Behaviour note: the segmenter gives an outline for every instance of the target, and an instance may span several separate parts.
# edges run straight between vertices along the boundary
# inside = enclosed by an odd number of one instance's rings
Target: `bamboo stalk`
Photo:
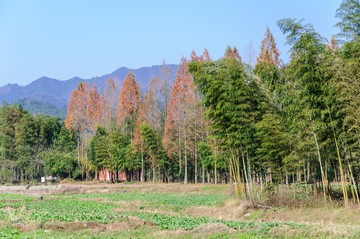
[[[334,128],[333,129],[334,139],[335,141],[337,152],[339,163],[341,176],[343,192],[344,196],[344,201],[346,207],[348,204],[348,198],[345,182],[344,174],[342,165],[340,155],[338,146],[335,133]]]
[[[230,166],[233,173],[233,174],[235,185],[237,197],[238,199],[240,195],[239,186],[237,182],[236,175],[234,170],[233,159],[230,154]]]
[[[247,187],[246,183],[245,185],[244,173],[242,172],[240,172],[241,174],[242,179],[244,183],[244,187]],[[248,196],[245,192],[245,196],[247,199]],[[246,193],[247,188],[246,190],[244,190]],[[239,169],[240,171],[240,168]]]
[[[355,197],[354,190],[353,186],[352,181],[348,174],[345,172],[345,178],[348,177],[349,177],[350,187],[351,187],[351,191],[354,203],[356,203],[356,198]]]
[[[241,182],[240,169],[240,165],[239,160],[236,160],[237,165],[237,169],[238,179],[240,187],[242,194],[243,196],[245,193],[244,187],[245,185],[243,186]]]
[[[245,163],[243,151],[241,151],[242,155],[243,166],[244,170],[243,176],[245,176],[245,180],[244,182],[246,183],[246,187],[250,201],[251,199],[251,194],[249,185],[249,181],[247,176],[247,172]]]
[[[356,200],[358,204],[360,204],[358,191],[356,185],[356,184],[352,171],[350,163],[348,157],[346,150],[346,149],[343,143],[342,144],[344,150],[345,156],[345,157],[347,161],[350,174],[350,179],[353,183],[354,186],[352,186],[355,190]]]
[[[337,142],[336,137],[334,126],[332,123],[333,123],[330,112],[330,109],[328,105],[327,106],[329,111],[330,121],[331,119],[331,124],[333,132],[334,139],[336,147],[339,163],[341,176],[344,199],[345,206],[349,205],[348,204],[348,199],[347,190],[346,188],[344,174],[342,165],[340,155],[338,146]]]
[[[249,179],[250,187],[252,193],[254,192],[253,187],[253,181],[251,171],[249,159],[249,156],[247,152],[247,161],[248,175]]]
[[[325,187],[325,183],[324,174],[322,166],[321,157],[318,144],[317,138],[315,132],[313,133],[315,140],[316,144],[318,153],[318,157],[320,165],[321,175],[322,179],[323,189],[324,199],[325,203],[327,202],[326,197]]]

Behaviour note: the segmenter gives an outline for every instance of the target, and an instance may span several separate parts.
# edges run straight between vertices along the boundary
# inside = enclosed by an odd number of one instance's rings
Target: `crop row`
[[[216,206],[222,204],[227,200],[232,197],[228,195],[196,195],[188,193],[113,193],[109,194],[82,194],[66,195],[62,195],[62,198],[74,199],[85,198],[105,198],[111,201],[141,201],[154,203],[164,205],[182,205],[183,207],[198,206]]]

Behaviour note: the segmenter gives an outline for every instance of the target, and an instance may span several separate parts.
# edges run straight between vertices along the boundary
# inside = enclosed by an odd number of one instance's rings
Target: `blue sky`
[[[178,64],[182,56],[188,57],[193,49],[200,54],[206,47],[212,58],[217,59],[222,56],[227,45],[236,46],[241,54],[252,40],[257,55],[267,24],[273,33],[283,59],[287,60],[288,47],[284,46],[285,39],[276,24],[279,19],[287,17],[299,19],[305,19],[305,23],[313,23],[315,30],[328,39],[339,31],[332,26],[339,20],[335,18],[336,10],[340,4],[341,0],[303,0],[299,1],[281,0],[236,0],[206,1],[198,0],[166,1],[78,0],[74,1],[66,0],[0,0],[0,86],[10,83],[25,85],[43,76],[64,80],[77,76],[85,78],[107,74],[123,66],[135,69],[143,66],[160,65],[164,60],[168,63]]]

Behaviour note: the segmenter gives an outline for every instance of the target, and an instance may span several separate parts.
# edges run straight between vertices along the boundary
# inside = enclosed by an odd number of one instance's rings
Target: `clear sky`
[[[306,23],[312,23],[316,31],[328,39],[339,31],[332,26],[339,20],[335,16],[336,10],[340,4],[341,0],[222,0],[216,1],[208,0],[154,1],[100,0],[0,0],[0,86],[10,83],[25,85],[43,76],[64,80],[77,76],[84,78],[89,78],[110,73],[120,67],[138,68],[143,66],[160,65],[164,60],[168,63],[178,64],[182,56],[188,57],[193,49],[200,55],[206,47],[214,60],[222,56],[227,45],[236,46],[241,54],[252,40],[257,56],[267,25],[273,33],[283,59],[287,60],[288,47],[284,47],[285,38],[275,23],[280,19],[286,17],[304,19]]]

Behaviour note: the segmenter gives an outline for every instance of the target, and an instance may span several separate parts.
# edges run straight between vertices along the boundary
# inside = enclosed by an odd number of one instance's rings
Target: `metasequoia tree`
[[[260,49],[260,53],[257,60],[255,67],[254,72],[260,84],[264,85],[266,90],[270,93],[274,92],[276,87],[279,82],[280,76],[280,70],[282,66],[282,62],[279,58],[279,52],[277,48],[276,49],[276,44],[273,36],[269,28],[267,27],[264,39],[262,41]]]
[[[201,100],[199,96],[196,92],[196,88],[194,85],[194,94],[192,94],[193,100],[192,102],[189,102],[189,107],[190,111],[188,127],[191,135],[191,141],[189,141],[189,146],[193,149],[194,169],[194,183],[197,184],[198,174],[198,143],[200,139],[204,140],[205,127],[205,123],[203,117],[203,107],[201,104]],[[191,61],[189,62],[211,62],[212,60],[209,54],[207,49],[205,47],[203,54],[198,57],[193,49],[190,57]],[[205,173],[205,168],[203,163],[203,176]],[[215,173],[216,178],[216,167],[214,167]]]
[[[101,110],[99,122],[103,127],[108,130],[116,127],[118,105],[119,103],[119,89],[118,82],[114,80],[110,78],[106,81],[105,85],[105,89],[100,96],[101,105],[100,110]]]
[[[140,100],[140,96],[139,87],[133,75],[130,71],[123,82],[122,89],[120,94],[118,112],[118,118],[119,126],[125,130],[127,136],[132,140],[133,136],[136,119],[138,115],[141,98]]]
[[[88,173],[89,165],[87,151],[89,138],[94,134],[97,121],[100,114],[99,97],[95,84],[92,90],[87,83],[80,82],[78,85],[78,88],[73,91],[68,105],[67,114],[65,121],[65,126],[67,129],[76,133],[78,138],[78,163],[82,165],[82,170],[86,172],[86,176],[88,179]]]
[[[167,113],[167,118],[165,127],[165,131],[163,143],[164,143],[164,147],[170,158],[171,158],[175,155],[170,154],[177,151],[179,160],[179,178],[181,174],[182,162],[182,147],[184,152],[184,183],[188,183],[188,170],[187,166],[188,162],[187,157],[188,159],[188,128],[186,127],[188,123],[190,113],[188,105],[192,102],[194,98],[195,90],[192,79],[191,75],[188,70],[186,58],[182,58],[177,71],[175,83],[171,91],[169,105]],[[177,137],[177,150],[175,150],[175,144],[170,142],[175,141],[175,137]],[[183,148],[182,145],[182,139],[183,141]]]
[[[140,150],[141,156],[141,169],[140,178],[143,183],[144,179],[144,138],[141,132],[141,126],[146,125],[156,132],[159,136],[162,132],[162,117],[161,106],[158,98],[160,94],[160,82],[158,77],[155,75],[149,83],[149,88],[144,97],[144,100],[139,103],[139,111],[137,119],[135,123],[135,129],[132,144],[135,151]],[[156,166],[155,161],[150,161],[151,165],[153,168],[153,172],[155,172],[155,166]],[[155,173],[153,174],[155,177]]]
[[[235,46],[232,48],[229,46],[228,45],[225,51],[224,57],[232,58],[236,60],[241,62],[241,60],[242,60],[240,55],[236,47]]]

